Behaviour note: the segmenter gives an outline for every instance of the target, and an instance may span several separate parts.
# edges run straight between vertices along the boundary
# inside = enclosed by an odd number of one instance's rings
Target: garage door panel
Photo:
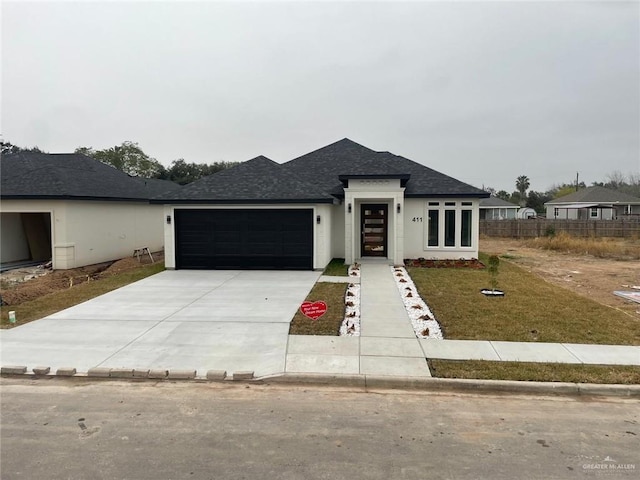
[[[237,210],[176,209],[176,268],[195,269],[313,269],[313,211],[309,209],[269,209],[253,210],[249,209]]]

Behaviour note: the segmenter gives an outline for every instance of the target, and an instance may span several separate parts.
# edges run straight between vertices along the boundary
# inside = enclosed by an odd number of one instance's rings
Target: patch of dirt
[[[632,286],[640,286],[640,260],[616,260],[599,258],[589,255],[580,255],[528,247],[518,240],[497,238],[480,238],[480,250],[488,254],[498,254],[503,259],[514,263],[539,276],[548,282],[570,290],[600,303],[625,312],[640,320],[640,304],[626,300],[613,294],[615,290],[633,291]]]
[[[416,259],[405,259],[404,262],[405,266],[409,267],[428,268],[463,268],[482,269],[486,266],[477,259],[461,260],[463,259],[451,260],[437,260],[421,258]]]
[[[40,267],[23,268],[0,273],[0,280],[1,284],[0,293],[5,305],[17,305],[54,292],[67,289],[80,284],[105,278],[150,264],[151,258],[141,256],[139,261],[134,257],[128,257],[112,262],[108,262],[66,270],[52,270]],[[154,263],[164,262],[163,252],[153,253]]]

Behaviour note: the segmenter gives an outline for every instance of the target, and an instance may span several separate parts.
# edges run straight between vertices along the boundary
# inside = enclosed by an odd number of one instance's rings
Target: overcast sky
[[[529,175],[532,190],[544,191],[555,183],[574,181],[577,171],[584,182],[600,181],[613,171],[640,173],[640,3],[635,2],[291,2],[2,2],[2,133],[4,140],[22,146],[37,146],[49,152],[69,152],[80,146],[107,148],[129,140],[166,165],[180,157],[189,162],[244,161],[261,154],[281,163],[346,137],[375,150],[391,151],[474,185],[514,191],[517,175]]]

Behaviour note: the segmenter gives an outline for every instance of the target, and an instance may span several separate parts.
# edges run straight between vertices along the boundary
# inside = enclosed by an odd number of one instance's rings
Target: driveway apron
[[[257,376],[284,372],[289,324],[294,314],[320,275],[320,272],[298,271],[165,271],[40,320],[0,332],[1,351],[0,360],[2,365],[50,366],[54,372],[58,367],[74,367],[81,372],[96,367],[154,369],[195,369],[202,375],[208,370],[225,370],[230,374],[235,371],[253,370]]]

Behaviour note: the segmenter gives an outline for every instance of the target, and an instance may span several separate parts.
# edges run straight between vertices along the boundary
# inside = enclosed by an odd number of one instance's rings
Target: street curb
[[[365,376],[357,374],[326,374],[304,373],[284,373],[271,376],[261,377],[259,379],[266,383],[316,384],[323,385],[327,385],[344,386],[366,388]]]
[[[495,394],[516,394],[539,395],[568,396],[608,396],[640,398],[640,385],[604,384],[586,384],[559,382],[544,382],[470,379],[455,379],[424,377],[361,375],[346,375],[286,373],[283,374],[259,378],[266,383],[276,383],[309,384],[363,387],[368,390],[382,389],[399,390],[419,390],[427,392],[449,392]]]
[[[93,368],[86,372],[78,372],[72,367],[59,368],[55,373],[47,373],[51,368],[41,366],[34,368],[30,374],[26,366],[3,366],[1,370],[1,376],[15,378],[81,378],[85,380],[132,380],[141,381],[176,380],[203,383],[232,383],[315,385],[359,388],[365,390],[418,390],[426,392],[448,392],[490,394],[517,394],[555,396],[600,396],[640,398],[640,384],[627,385],[621,384],[599,384],[468,379],[456,379],[425,377],[367,375],[361,374],[283,373],[260,377],[253,377],[253,372],[235,372],[229,377],[225,371],[208,371],[205,376],[199,376],[197,370],[160,370]]]

